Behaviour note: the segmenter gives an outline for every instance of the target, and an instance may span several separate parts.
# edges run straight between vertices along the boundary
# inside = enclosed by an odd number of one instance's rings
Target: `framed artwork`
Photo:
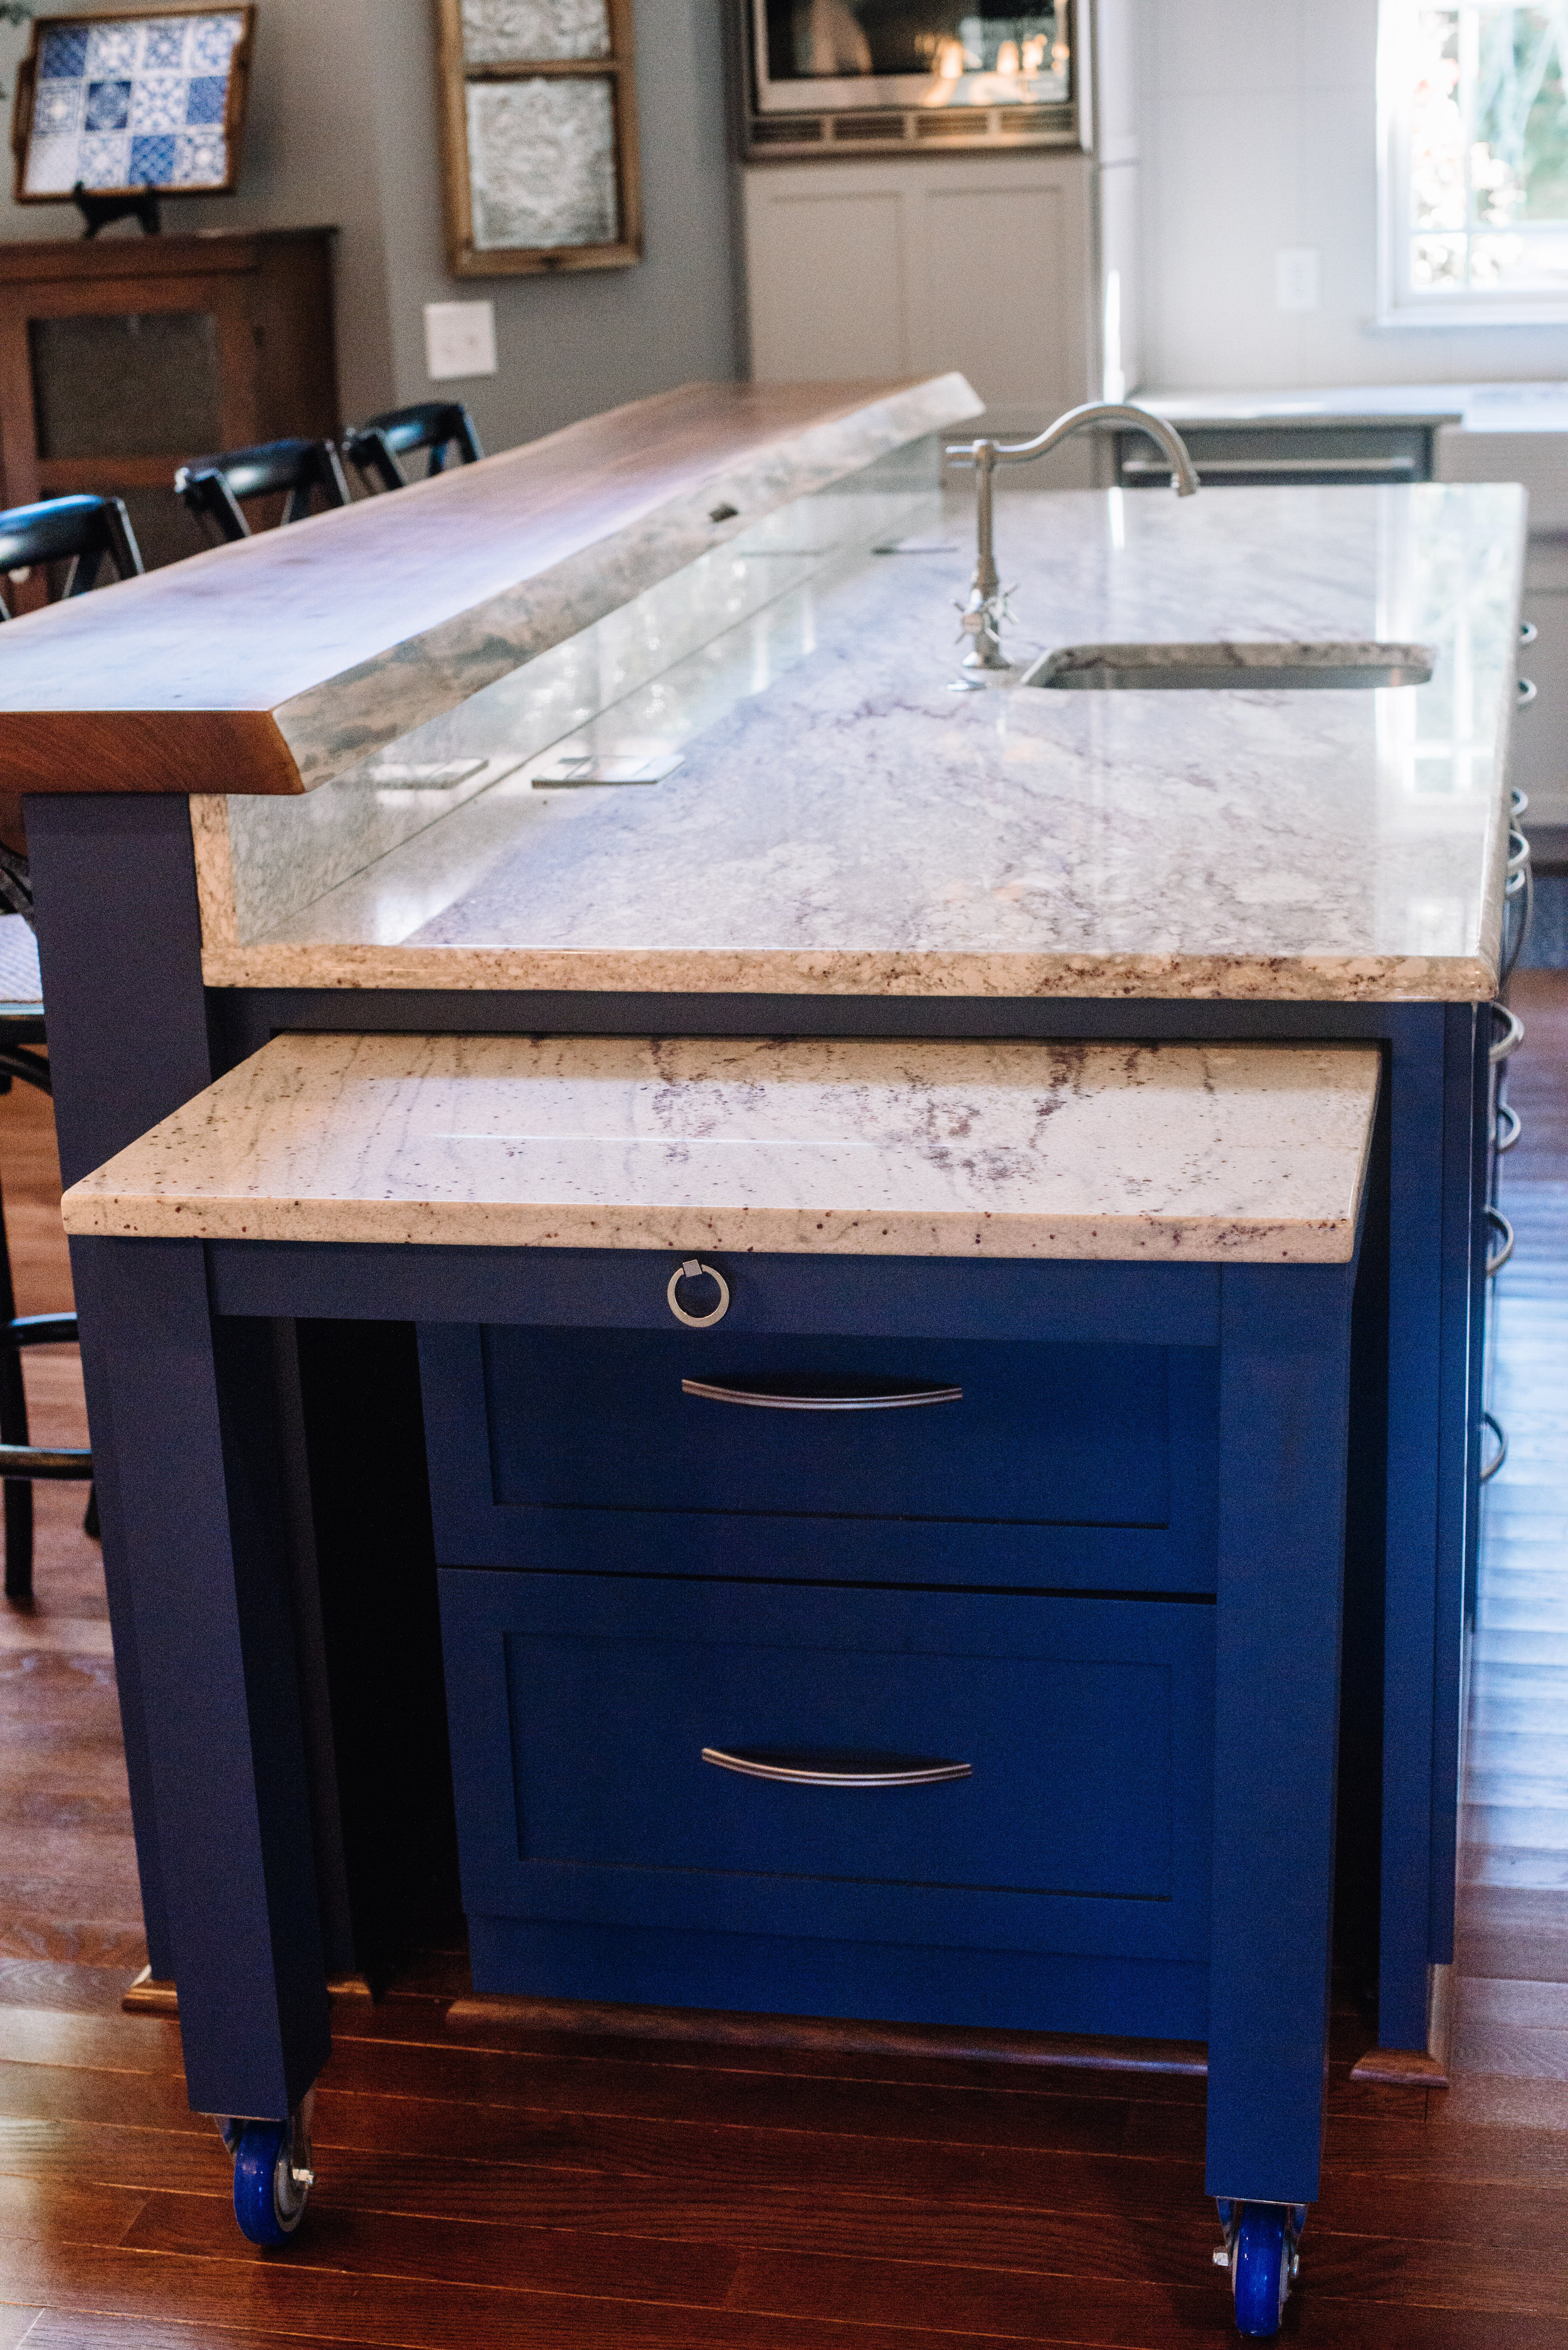
[[[441,72],[444,175],[450,265],[458,277],[631,265],[642,258],[631,0],[435,0]]]
[[[15,201],[22,203],[68,201],[78,188],[95,197],[233,193],[236,185],[255,15],[254,5],[214,6],[169,0],[162,7],[35,18],[30,49],[18,72],[13,126]]]

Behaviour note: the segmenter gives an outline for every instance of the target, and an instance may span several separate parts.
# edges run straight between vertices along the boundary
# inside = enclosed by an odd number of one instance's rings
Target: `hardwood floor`
[[[37,1610],[0,1620],[0,2350],[276,2350],[311,2341],[427,2349],[920,2350],[921,2342],[1004,2340],[1150,2350],[1233,2341],[1226,2282],[1208,2261],[1218,2232],[1202,2192],[1202,2082],[888,2055],[853,2058],[444,2028],[448,2005],[466,1986],[461,1956],[435,1954],[377,2007],[340,2006],[316,2118],[319,2181],[302,2235],[282,2254],[254,2251],[234,2229],[227,2160],[211,2126],[186,2108],[175,2024],[117,2007],[141,1952],[98,1555],[79,1532],[79,1494],[41,1490]],[[1496,1403],[1512,1450],[1490,1495],[1474,1679],[1455,2086],[1445,2092],[1352,2084],[1347,2071],[1370,2035],[1353,2012],[1338,2017],[1323,2197],[1311,2220],[1285,2339],[1356,2350],[1568,2350],[1568,1447],[1562,1439],[1568,1354],[1568,974],[1534,973],[1515,988],[1529,1035],[1511,1088],[1527,1123],[1507,1180],[1519,1253],[1498,1284]],[[67,1303],[63,1246],[51,1214],[47,1108],[19,1090],[0,1102],[0,1158],[24,1310]],[[42,1430],[67,1440],[82,1424],[70,1362],[27,1365]]]

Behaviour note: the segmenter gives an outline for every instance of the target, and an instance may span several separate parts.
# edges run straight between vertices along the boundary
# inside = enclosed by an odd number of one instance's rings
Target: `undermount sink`
[[[1417,686],[1431,680],[1435,657],[1430,648],[1417,644],[1366,641],[1298,643],[1255,641],[1074,645],[1052,650],[1040,657],[1017,681],[1020,685],[1060,691],[1130,690],[1319,690]]]

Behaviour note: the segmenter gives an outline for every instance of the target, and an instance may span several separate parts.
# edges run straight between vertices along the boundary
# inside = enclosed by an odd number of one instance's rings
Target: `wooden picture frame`
[[[256,17],[254,0],[162,0],[162,5],[34,18],[29,51],[18,68],[12,126],[14,164],[13,200],[19,204],[71,202],[75,187],[28,187],[29,169],[36,144],[48,136],[40,126],[40,70],[51,36],[119,32],[180,19],[241,20],[222,74],[200,71],[206,60],[186,49],[179,64],[161,71],[161,62],[105,68],[119,87],[136,86],[155,75],[168,84],[183,79],[193,105],[192,83],[223,79],[223,112],[217,120],[182,111],[179,120],[149,117],[144,131],[133,120],[140,93],[128,99],[122,121],[104,126],[104,144],[118,141],[127,149],[128,175],[117,182],[78,172],[88,195],[107,199],[151,194],[158,197],[231,195],[237,191]],[[222,130],[224,170],[221,178],[189,176],[189,159],[176,151]],[[133,175],[138,147],[144,160],[153,160],[151,150],[170,150],[171,176]],[[94,130],[84,114],[76,126],[78,156]],[[84,70],[61,83],[67,88],[73,79],[82,83],[84,109],[91,77]]]
[[[434,0],[440,74],[443,172],[449,265],[459,278],[631,266],[643,258],[632,0],[556,0],[563,32],[553,55],[484,55],[486,0]],[[578,153],[579,237],[566,216],[559,238],[507,242],[506,204],[486,190],[484,114],[515,144],[527,141],[528,126],[520,110],[530,102],[538,109],[542,140],[560,139],[569,214],[573,133],[580,129],[598,152]],[[552,14],[551,0],[541,0],[525,13],[541,20]],[[602,8],[602,43],[592,27]],[[576,125],[570,94],[581,93]],[[496,14],[504,14],[504,0],[489,0]],[[515,208],[525,223],[529,209],[525,201]]]

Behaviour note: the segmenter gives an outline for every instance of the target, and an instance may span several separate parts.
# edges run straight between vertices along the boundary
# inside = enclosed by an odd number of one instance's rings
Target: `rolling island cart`
[[[127,1508],[178,1563],[135,1603],[151,1714],[161,1724],[160,1818],[179,1821],[182,2028],[192,2096],[296,2118],[230,2119],[240,2223],[260,2241],[282,2241],[304,2211],[301,2093],[325,2052],[319,1942],[308,1933],[304,1799],[275,1723],[246,1774],[197,1783],[216,1728],[191,1690],[252,1703],[278,1679],[278,1626],[234,1601],[235,1514],[212,1333],[284,1317],[359,1315],[419,1323],[463,1882],[476,1992],[1209,2040],[1208,2186],[1220,2201],[1242,2332],[1274,2332],[1317,2177],[1326,2043],[1353,1288],[1381,1068],[1375,1048],[321,1035],[278,1037],[68,1193],[67,1225],[98,1252],[102,1306],[183,1439],[178,1481],[150,1452],[121,1461]],[[224,1927],[199,1953],[192,1939],[218,1884],[227,1908],[272,1927],[238,2021]]]
[[[928,1057],[1230,1055],[1381,1064],[1355,1303],[1348,1478],[1335,1471],[1350,1263],[1051,1256],[706,1235],[427,1238],[431,1211],[405,1167],[398,1235],[78,1227],[73,1255],[152,1974],[176,1983],[192,2103],[275,2133],[242,2148],[252,2225],[271,2224],[279,2131],[298,2133],[328,2037],[324,1981],[364,1964],[351,1784],[429,1763],[397,1752],[364,1679],[421,1648],[425,1456],[460,1708],[454,1762],[476,1962],[489,1981],[687,2006],[780,1998],[784,1896],[722,1858],[760,1834],[787,1856],[817,1832],[877,1840],[875,1896],[841,1850],[813,1900],[839,1960],[793,1978],[818,2013],[930,2014],[963,1960],[965,2008],[1069,2029],[1255,2031],[1207,1996],[1274,1963],[1259,1912],[1217,1890],[1246,1843],[1193,1809],[1202,1785],[1266,1825],[1243,1866],[1276,1890],[1322,1825],[1275,1827],[1231,1703],[1298,1604],[1283,1581],[1246,1585],[1225,1513],[1302,1511],[1314,1544],[1345,1513],[1341,1876],[1366,1898],[1383,2057],[1428,2078],[1428,2002],[1450,1952],[1466,1589],[1478,1492],[1489,1059],[1502,943],[1523,498],[1506,485],[1243,492],[1186,500],[1007,490],[995,522],[1019,661],[992,690],[955,695],[972,493],[941,489],[940,444],[980,404],[958,377],[905,386],[691,387],[449,475],[33,615],[0,633],[0,791],[25,795],[64,1173],[75,1184],[224,1084],[317,1082],[324,1051],[404,1053],[386,1082],[455,1087],[439,1154],[481,1204],[539,1128],[465,1124],[465,1054],[671,1052],[673,1102],[709,1051],[902,1054],[912,1100]],[[1213,2038],[1215,2193],[1291,2209],[1308,2197],[1322,1986],[1250,2050]],[[1038,1817],[1129,1702],[1094,1692],[1098,1670],[1167,1675],[1170,1746],[1128,1755],[1169,1807],[1169,1852],[1137,1806],[1064,1810],[1021,1873],[988,1790],[1001,1785],[992,1695],[1060,1725],[1019,1786]],[[1328,1437],[1306,1488],[1226,1483],[1226,1347],[1286,1343],[1299,1283]],[[1197,640],[1244,678],[1258,645],[1418,651],[1399,671],[1342,660],[1308,690],[1127,691],[1119,651]],[[503,1754],[498,1691],[596,1682],[610,1770],[516,1718]],[[860,1791],[765,1775],[796,1748],[972,1765],[970,1778]],[[810,1412],[736,1397],[826,1380],[964,1389],[964,1399]],[[375,1433],[420,1492],[368,1559],[355,1459]],[[1306,1868],[1301,1962],[1322,1970],[1324,1891]],[[641,1741],[670,1736],[687,1777],[657,1796]],[[860,1112],[837,1135],[850,1172],[880,1163]],[[1312,1663],[1299,1700],[1324,1731],[1336,1679]],[[1259,1415],[1288,1409],[1262,1367],[1241,1383]],[[1242,1660],[1226,1680],[1227,1575]]]

